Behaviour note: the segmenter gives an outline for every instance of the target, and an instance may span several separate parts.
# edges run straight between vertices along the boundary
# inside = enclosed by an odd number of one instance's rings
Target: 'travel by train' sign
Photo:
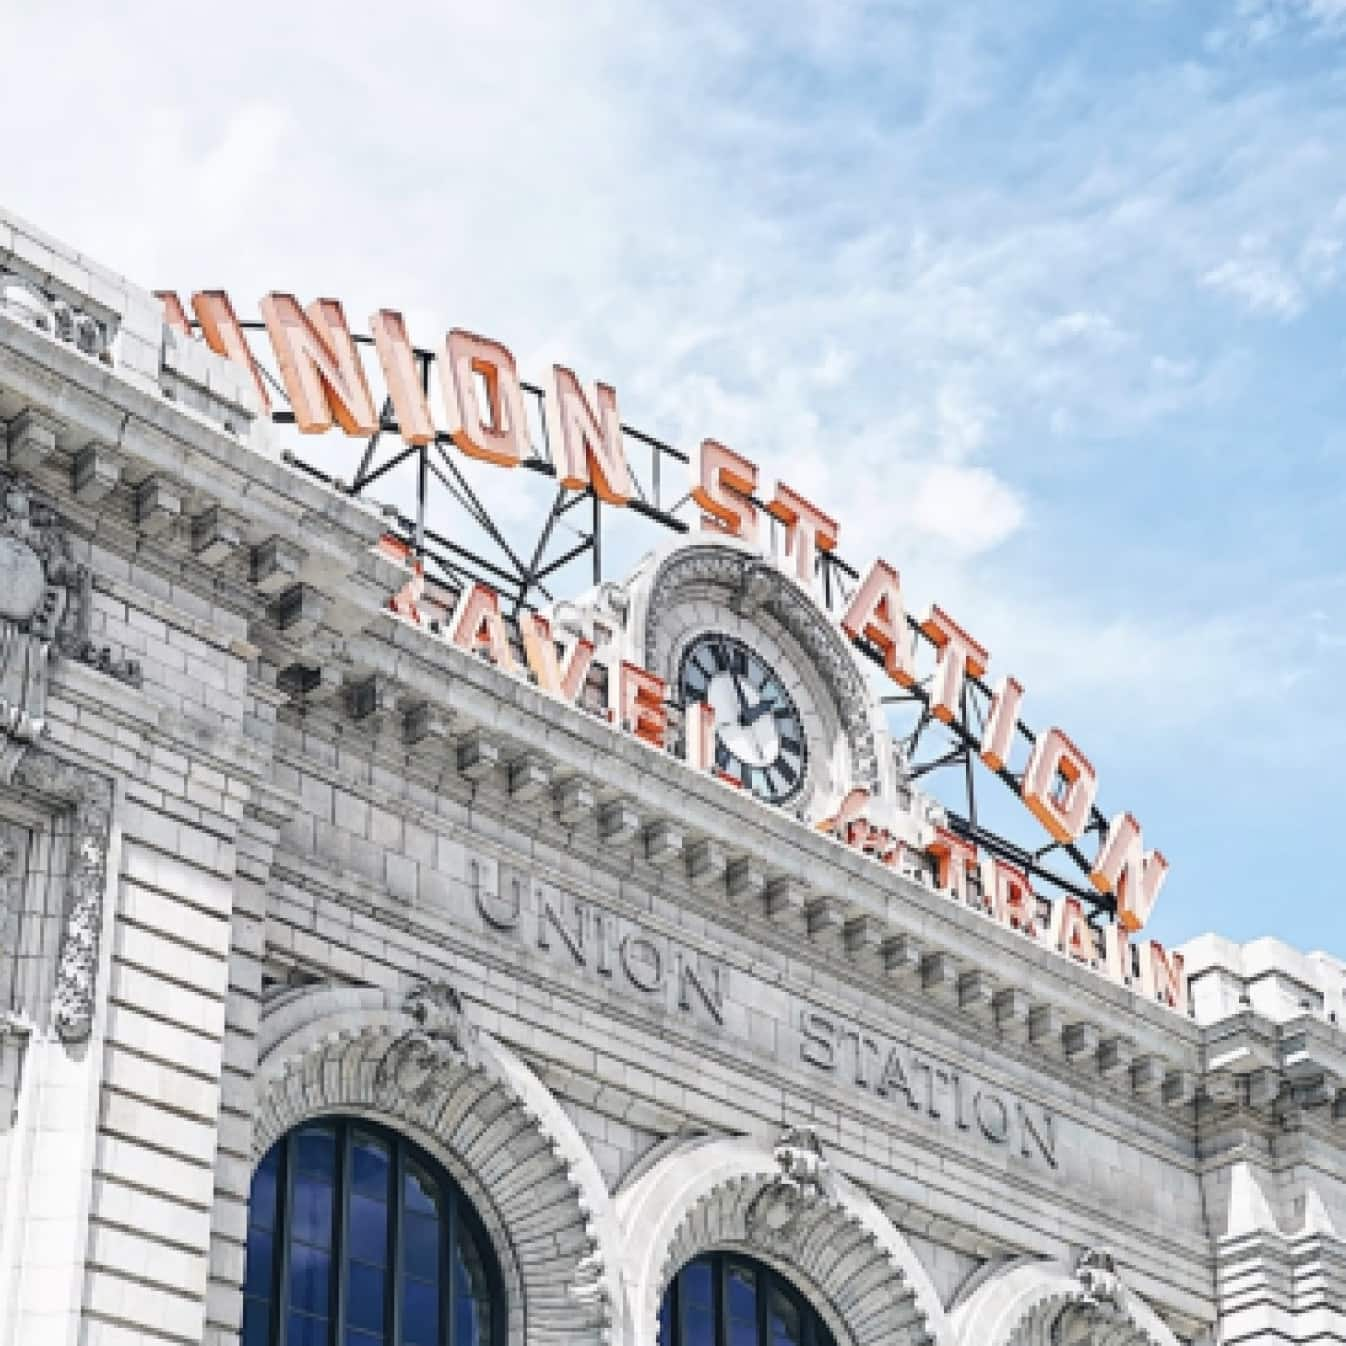
[[[1186,1007],[1181,958],[1153,941],[1136,950],[1129,943],[1152,913],[1169,866],[1161,853],[1146,849],[1138,821],[1127,811],[1105,818],[1096,807],[1099,780],[1093,764],[1060,727],[1034,734],[1019,718],[1025,687],[1011,675],[986,684],[990,653],[938,605],[919,622],[908,617],[897,569],[879,557],[845,590],[822,582],[834,572],[840,525],[825,510],[780,481],[766,499],[758,464],[710,438],[687,461],[689,492],[705,534],[755,548],[817,603],[894,690],[921,704],[921,726],[932,720],[952,731],[965,763],[974,756],[1013,790],[1051,840],[1037,852],[1017,848],[974,824],[936,826],[922,848],[934,885],[953,898],[979,905],[996,920],[1175,1007]],[[540,391],[522,382],[512,353],[500,342],[454,329],[434,355],[413,347],[400,313],[383,309],[371,317],[369,338],[353,338],[340,303],[325,298],[303,308],[292,294],[271,293],[259,305],[278,377],[266,373],[235,310],[222,291],[193,295],[194,326],[175,293],[160,293],[168,323],[249,370],[263,410],[272,412],[272,389],[288,401],[289,413],[276,415],[309,436],[335,429],[370,442],[391,429],[410,450],[448,444],[464,457],[505,470],[531,465],[555,477],[561,493],[580,493],[607,507],[660,515],[634,481],[614,389],[600,382],[587,392],[573,371],[557,363]],[[568,703],[580,701],[596,657],[595,641],[554,629],[547,615],[516,606],[508,617],[496,587],[479,579],[459,586],[451,610],[436,611],[426,588],[422,523],[411,536],[389,535],[384,545],[409,565],[409,583],[390,601],[394,612],[439,634]],[[629,658],[607,671],[607,713],[612,722],[656,748],[668,749],[674,734],[667,680]],[[897,871],[912,841],[891,826],[886,803],[868,787],[855,787],[805,821]],[[709,697],[687,708],[680,736],[689,766],[717,773],[717,712]],[[1054,849],[1070,855],[1100,900],[1066,884],[1046,915],[1032,884],[1041,854]],[[372,343],[383,378],[385,410],[380,414],[358,346]],[[536,453],[525,403],[531,393],[542,396],[545,453]],[[764,700],[751,707],[735,674],[744,732],[773,707]],[[1115,917],[1099,931],[1086,915],[1086,903]],[[430,364],[437,366],[439,417],[432,412]],[[516,629],[525,667],[520,668],[507,621]],[[984,698],[984,713],[969,714],[971,693]],[[1026,743],[1026,761],[1012,766],[1011,754]],[[1097,840],[1092,857],[1080,850],[1086,836]]]

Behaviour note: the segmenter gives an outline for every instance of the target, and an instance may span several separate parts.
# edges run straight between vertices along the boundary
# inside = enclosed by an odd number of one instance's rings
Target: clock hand
[[[739,724],[743,727],[749,727],[766,714],[776,708],[776,701],[763,699],[753,707],[744,711]]]
[[[722,643],[719,648],[726,661],[727,667],[740,704],[741,714],[745,715],[750,711],[746,696],[738,675],[733,665],[732,656]]]

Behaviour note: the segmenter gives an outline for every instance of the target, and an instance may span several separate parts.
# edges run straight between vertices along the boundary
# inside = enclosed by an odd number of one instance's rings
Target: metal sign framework
[[[415,515],[384,505],[390,527],[424,563],[426,576],[457,588],[476,580],[497,590],[511,618],[555,600],[547,582],[561,570],[589,556],[594,586],[604,582],[603,503],[591,489],[573,491],[559,485],[535,537],[510,540],[508,526],[488,509],[463,472],[448,434],[437,430],[433,444],[411,445],[401,440],[391,401],[384,399],[378,430],[367,440],[353,479],[347,483],[290,450],[288,462],[333,489],[359,497],[407,463],[414,465]],[[974,762],[979,753],[993,695],[985,680],[967,674],[959,713],[951,722],[936,721],[930,707],[929,677],[905,692],[879,698],[893,717],[908,712],[911,728],[894,738],[904,757],[908,782],[939,773],[941,798],[951,830],[1059,892],[1080,899],[1094,924],[1115,913],[1115,897],[1097,891],[1086,879],[1093,865],[1077,844],[1052,841],[1030,850],[979,822]],[[634,495],[623,509],[678,534],[690,531],[690,524],[676,513],[691,500],[687,489],[668,505],[667,469],[672,465],[679,481],[687,481],[690,455],[624,422],[621,426]],[[860,572],[834,552],[819,552],[819,579],[827,607],[849,598],[859,584]],[[436,500],[451,499],[472,520],[486,541],[487,551],[470,548],[434,527]],[[543,388],[522,382],[541,430],[543,453],[524,460],[519,466],[548,479],[557,477],[548,448]],[[414,353],[423,388],[429,396],[435,353],[416,347]],[[288,406],[287,392],[253,347],[254,361],[277,398]],[[1083,834],[1103,840],[1109,825],[1095,804]],[[881,668],[884,657],[866,640],[858,637],[851,642],[866,659]],[[1021,775],[1006,765],[994,773],[1018,797]],[[1018,719],[1015,746],[1031,750],[1036,734]],[[271,414],[275,424],[294,426],[294,413],[278,406]],[[906,622],[918,640],[934,643],[910,613]],[[942,796],[948,787],[962,794],[962,810],[951,807]],[[252,337],[267,330],[261,321],[240,324]],[[932,730],[948,732],[945,742],[929,745]],[[570,517],[588,506],[583,523],[576,528]],[[373,337],[356,335],[356,345],[373,347]],[[557,540],[566,531],[579,538],[567,546]]]

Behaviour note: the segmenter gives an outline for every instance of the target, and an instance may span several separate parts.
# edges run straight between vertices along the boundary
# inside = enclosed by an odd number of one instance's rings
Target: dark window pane
[[[246,1251],[245,1293],[265,1298],[271,1294],[274,1254],[273,1235],[254,1228],[248,1232]]]
[[[730,1320],[745,1321],[756,1326],[756,1279],[754,1271],[749,1267],[738,1264],[729,1264],[726,1275],[726,1311]]]
[[[281,1146],[276,1145],[268,1152],[253,1175],[249,1204],[249,1223],[254,1226],[267,1229],[274,1229],[276,1213],[276,1189]]]
[[[471,1298],[461,1298],[455,1301],[455,1317],[454,1346],[488,1346],[489,1340],[488,1317],[483,1316],[483,1309],[488,1311],[488,1307]]]
[[[756,1275],[752,1268],[741,1264],[731,1263],[726,1266],[725,1284],[726,1346],[759,1346],[756,1304]]]
[[[712,1304],[713,1270],[708,1259],[696,1259],[687,1265],[680,1274],[680,1291],[684,1305],[697,1305],[709,1308]]]
[[[456,1317],[454,1346],[489,1346],[491,1308],[489,1286],[476,1242],[460,1224],[456,1243],[453,1269]]]
[[[438,1335],[438,1290],[436,1286],[412,1280],[405,1280],[402,1289],[402,1332],[404,1346],[439,1346]]]
[[[439,1252],[439,1222],[436,1218],[408,1213],[404,1216],[403,1229],[403,1269],[406,1275],[433,1282],[438,1280]]]
[[[289,1281],[289,1303],[292,1308],[322,1315],[329,1313],[330,1299],[330,1253],[299,1243],[292,1243],[290,1250]]]
[[[489,1299],[490,1287],[480,1249],[476,1239],[460,1220],[458,1225],[454,1261],[455,1287],[456,1293],[480,1299]]]
[[[387,1264],[387,1231],[388,1209],[386,1204],[354,1193],[350,1199],[348,1215],[348,1252],[351,1257],[380,1266]]]
[[[672,1308],[671,1291],[666,1290],[661,1302],[658,1320],[657,1339],[657,1346],[674,1346],[671,1338],[672,1326]]]
[[[406,1175],[404,1199],[408,1210],[426,1215],[438,1215],[439,1210],[437,1194],[437,1186],[417,1164],[409,1163]]]
[[[303,1171],[332,1175],[335,1170],[335,1131],[329,1126],[309,1126],[303,1128],[297,1133],[295,1154],[297,1167]]]
[[[359,1263],[351,1263],[347,1268],[346,1295],[346,1322],[350,1326],[377,1333],[382,1331],[385,1320],[385,1271],[380,1268],[366,1266]]]
[[[286,1328],[286,1346],[330,1346],[329,1324],[325,1318],[314,1318],[291,1311],[288,1317]]]
[[[300,1173],[295,1176],[293,1210],[291,1224],[292,1238],[327,1248],[331,1246],[333,1190],[330,1181],[308,1174]]]
[[[352,1149],[351,1187],[353,1191],[384,1202],[388,1199],[389,1158],[387,1147],[381,1142],[370,1136],[356,1132]]]
[[[713,1315],[709,1308],[684,1304],[682,1313],[683,1331],[683,1346],[714,1346],[715,1338]]]
[[[801,1346],[801,1328],[800,1313],[796,1304],[777,1289],[773,1288],[769,1300],[768,1325],[769,1339],[768,1346]]]
[[[270,1304],[266,1300],[246,1299],[244,1306],[241,1340],[241,1346],[270,1346],[269,1328],[270,1314]]]
[[[385,1338],[382,1333],[376,1334],[367,1333],[348,1326],[345,1339],[345,1346],[384,1346]]]

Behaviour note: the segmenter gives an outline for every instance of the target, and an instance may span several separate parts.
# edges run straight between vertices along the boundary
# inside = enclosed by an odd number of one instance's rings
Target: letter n
[[[380,424],[360,359],[350,334],[341,305],[335,300],[319,299],[304,312],[292,294],[270,293],[259,304],[298,428],[305,433],[322,433],[336,423],[350,436],[372,436]]]
[[[550,449],[560,485],[572,490],[592,489],[599,498],[610,505],[625,506],[633,492],[626,461],[615,391],[603,382],[596,385],[596,413],[573,371],[559,364],[554,366],[552,384],[547,397],[548,434]]]

